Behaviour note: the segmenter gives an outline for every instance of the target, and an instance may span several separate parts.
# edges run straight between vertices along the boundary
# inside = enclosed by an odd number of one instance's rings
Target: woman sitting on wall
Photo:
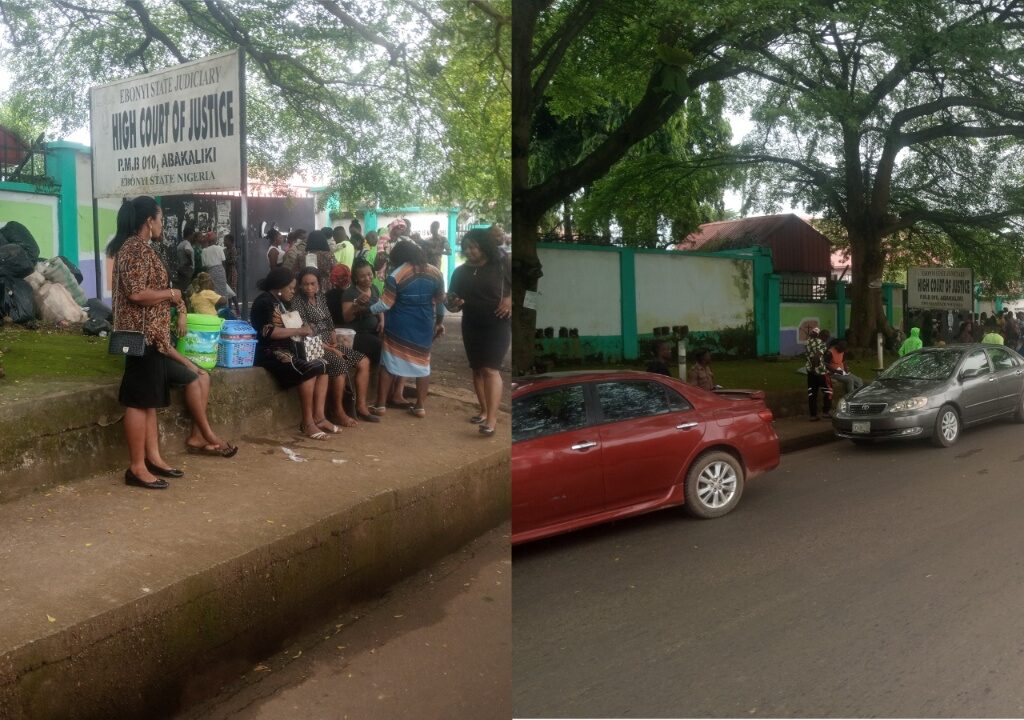
[[[378,418],[370,413],[367,403],[370,363],[367,357],[358,351],[339,346],[332,319],[324,295],[320,292],[319,273],[316,268],[309,267],[299,273],[298,278],[299,293],[293,304],[303,320],[322,341],[330,386],[333,417],[344,427],[354,426],[357,422],[345,412],[343,405],[346,379],[350,371],[354,371],[356,414],[359,419],[370,422],[379,422]],[[332,432],[339,432],[325,417],[317,422],[321,427]]]
[[[304,361],[299,358],[292,337],[306,338],[314,334],[308,324],[298,328],[286,328],[282,316],[295,295],[296,279],[286,267],[276,267],[256,285],[262,292],[253,302],[249,322],[257,331],[256,365],[265,368],[283,388],[298,387],[302,411],[301,431],[314,440],[326,440],[325,428],[333,431],[334,427],[323,419],[328,386],[327,365],[323,360]]]

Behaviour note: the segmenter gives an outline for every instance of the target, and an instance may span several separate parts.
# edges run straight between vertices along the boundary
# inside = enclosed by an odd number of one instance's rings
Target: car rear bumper
[[[855,416],[841,413],[833,416],[832,423],[836,435],[841,438],[883,440],[912,439],[928,437],[932,434],[938,409],[930,408],[920,412],[904,413],[888,415]],[[869,432],[854,432],[854,422],[858,423],[865,422],[871,423]]]
[[[748,479],[774,469],[779,465],[781,452],[779,438],[773,426],[769,423],[763,423],[763,425],[752,432],[748,433],[737,439],[737,447],[741,448],[742,459],[746,469]]]

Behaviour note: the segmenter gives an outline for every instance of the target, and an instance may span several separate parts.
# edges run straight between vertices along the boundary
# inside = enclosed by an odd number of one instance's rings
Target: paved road
[[[507,720],[511,715],[510,583],[511,575],[508,545],[509,527],[505,525],[485,534],[456,553],[394,588],[382,601],[327,619],[322,627],[274,657],[267,659],[214,700],[183,715],[182,720],[325,720],[394,718]]]
[[[513,552],[513,706],[516,717],[677,716],[755,717],[766,716],[1024,717],[1024,427],[1003,423],[967,432],[953,449],[939,450],[920,444],[858,448],[843,442],[784,456],[781,469],[753,481],[736,512],[719,520],[695,521],[671,510],[522,547]]]

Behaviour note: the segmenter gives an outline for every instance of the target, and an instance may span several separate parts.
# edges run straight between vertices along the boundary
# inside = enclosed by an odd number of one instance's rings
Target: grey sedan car
[[[886,439],[930,438],[935,446],[946,447],[955,444],[964,428],[1002,417],[1010,417],[1024,423],[1024,358],[1009,348],[993,345],[966,344],[927,348],[906,355],[884,371],[876,380],[839,401],[832,420],[836,434],[860,444]]]

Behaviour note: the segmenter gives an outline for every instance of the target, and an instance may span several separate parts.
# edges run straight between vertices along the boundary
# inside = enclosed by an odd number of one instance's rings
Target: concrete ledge
[[[292,464],[276,446],[280,438],[248,438],[238,462],[209,458],[184,458],[188,476],[166,492],[131,491],[108,477],[89,478],[68,489],[0,504],[0,673],[0,716],[6,720],[76,720],[165,717],[215,691],[219,680],[245,672],[323,610],[381,591],[400,578],[446,554],[509,517],[509,437],[482,440],[464,419],[468,407],[452,399],[436,398],[428,422],[405,416],[343,433],[327,443],[287,442],[309,462]],[[401,454],[386,452],[401,444]]]
[[[12,500],[36,488],[50,487],[73,478],[124,467],[126,455],[122,424],[124,413],[117,400],[119,381],[104,383],[51,384],[0,404],[0,502]],[[301,414],[297,393],[280,391],[267,372],[259,368],[233,370],[217,369],[211,373],[212,385],[209,415],[212,424],[229,438],[248,432],[272,431],[297,421]],[[172,406],[158,412],[162,444],[181,446],[188,434],[191,422],[184,406],[183,391],[172,391]]]

